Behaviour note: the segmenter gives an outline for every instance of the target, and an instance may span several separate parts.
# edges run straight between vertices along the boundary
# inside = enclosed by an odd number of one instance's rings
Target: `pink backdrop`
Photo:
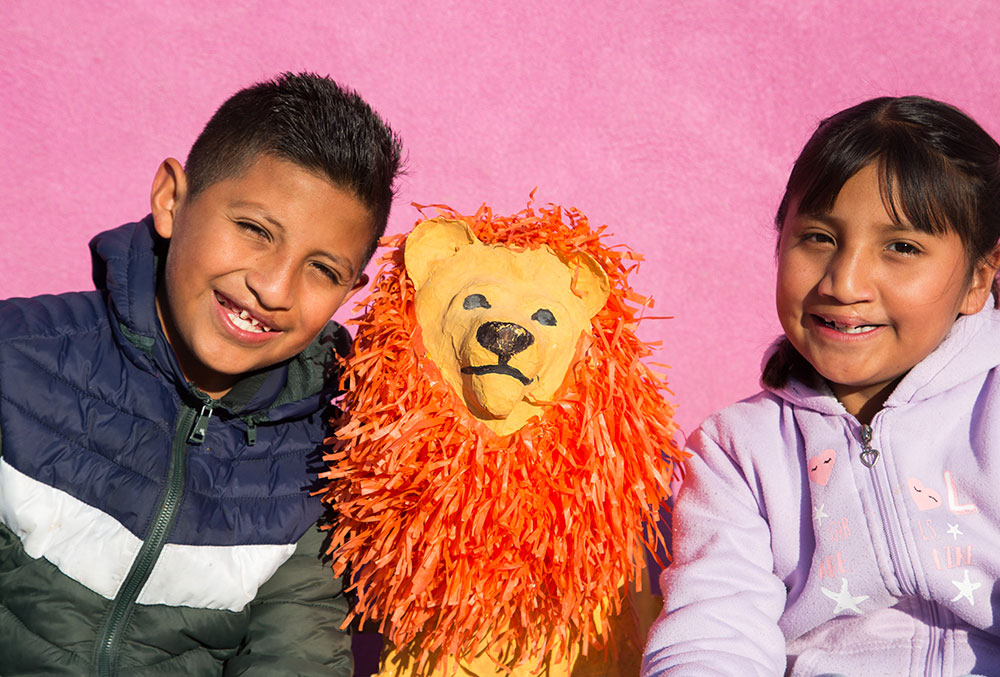
[[[655,313],[675,318],[648,324],[644,337],[663,340],[680,424],[686,433],[712,410],[756,390],[759,356],[775,334],[771,218],[792,160],[820,117],[872,95],[918,93],[939,97],[965,108],[996,136],[1000,131],[997,84],[1000,80],[1000,6],[992,0],[880,2],[865,10],[843,8],[870,4],[779,0],[537,2],[533,0],[463,3],[446,0],[333,0],[127,2],[2,0],[0,12],[0,297],[90,288],[87,240],[97,231],[144,216],[154,169],[165,156],[181,158],[216,106],[236,89],[284,70],[309,70],[329,75],[359,90],[404,136],[410,164],[389,229],[409,229],[418,215],[409,202],[443,202],[470,213],[485,201],[503,213],[519,210],[535,186],[537,200],[575,206],[647,257],[634,286],[657,300]]]

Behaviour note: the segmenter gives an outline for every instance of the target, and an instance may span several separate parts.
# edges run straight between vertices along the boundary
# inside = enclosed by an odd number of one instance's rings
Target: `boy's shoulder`
[[[0,300],[0,342],[70,337],[109,331],[109,325],[104,298],[98,291],[70,292],[55,295],[48,295]]]

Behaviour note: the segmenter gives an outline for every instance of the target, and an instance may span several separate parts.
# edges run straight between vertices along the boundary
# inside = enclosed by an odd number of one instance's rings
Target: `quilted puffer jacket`
[[[331,395],[326,389],[336,352],[345,353],[350,338],[333,323],[309,349],[293,360],[244,380],[222,399],[215,401],[186,383],[160,329],[155,309],[157,246],[150,218],[98,235],[91,243],[97,291],[0,301],[0,673],[4,675],[351,675],[350,638],[339,629],[348,608],[339,583],[321,557],[323,535],[313,527],[323,511],[318,499],[310,496]]]

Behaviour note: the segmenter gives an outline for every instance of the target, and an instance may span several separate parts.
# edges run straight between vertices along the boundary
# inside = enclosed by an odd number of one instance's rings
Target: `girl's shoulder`
[[[756,427],[762,424],[773,423],[780,419],[781,412],[785,405],[784,399],[774,392],[767,390],[762,390],[753,395],[726,406],[714,412],[705,419],[700,426],[698,430],[716,433],[738,430],[744,427]]]
[[[773,448],[774,443],[783,437],[784,422],[789,418],[789,402],[774,392],[763,390],[751,396],[722,408],[707,417],[702,423],[688,438],[688,446],[698,453],[709,446],[716,446],[735,459],[759,448]]]
[[[847,415],[845,409],[828,389],[819,390],[792,378],[786,386],[776,389],[766,388],[751,396],[722,408],[705,419],[699,429],[720,439],[729,436],[743,437],[760,435],[771,436],[791,422],[800,411],[811,411],[825,417],[839,417]]]

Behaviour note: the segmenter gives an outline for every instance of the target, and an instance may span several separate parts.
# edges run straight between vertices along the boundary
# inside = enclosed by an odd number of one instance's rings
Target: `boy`
[[[309,493],[314,455],[323,441],[335,356],[348,348],[349,336],[329,319],[367,280],[362,271],[386,225],[400,162],[400,140],[357,95],[313,74],[288,75],[240,91],[221,106],[194,144],[184,167],[170,157],[155,172],[149,217],[96,236],[91,243],[97,291],[0,301],[0,674],[161,674],[351,674],[350,640],[338,629],[347,611],[340,584],[320,559],[322,536],[314,527],[323,509]]]

